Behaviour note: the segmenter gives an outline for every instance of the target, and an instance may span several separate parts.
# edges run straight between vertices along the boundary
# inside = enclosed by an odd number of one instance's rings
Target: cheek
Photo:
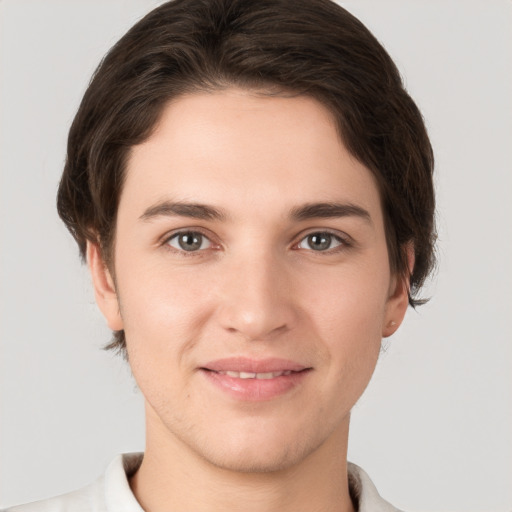
[[[385,266],[380,267],[364,265],[336,271],[322,277],[318,275],[313,279],[302,279],[298,296],[309,297],[308,301],[303,300],[304,316],[310,324],[308,328],[321,340],[330,361],[330,370],[328,378],[338,381],[339,386],[345,387],[364,388],[374,370],[380,351],[389,285],[389,269]]]
[[[207,314],[207,283],[199,276],[195,276],[183,269],[173,269],[165,265],[140,263],[132,266],[130,260],[120,259],[118,291],[120,298],[120,308],[123,319],[127,341],[128,351],[147,360],[152,359],[155,363],[171,352],[173,356],[172,362],[178,361],[196,339]]]
[[[193,353],[203,330],[207,306],[202,291],[204,287],[202,282],[193,279],[181,272],[158,266],[139,267],[136,272],[125,273],[123,281],[119,283],[119,291],[121,299],[121,313],[124,323],[127,349],[131,370],[138,385],[150,405],[155,409],[174,417],[175,413],[171,414],[170,409],[186,410],[186,404],[179,400],[185,400],[190,392],[189,385],[194,376]]]
[[[302,273],[296,294],[301,297],[303,306],[317,322],[317,328],[326,334],[325,340],[335,340],[342,336],[351,334],[371,338],[380,338],[382,325],[385,313],[390,279],[388,266],[382,265],[368,264],[364,261],[357,265],[330,269],[329,272],[320,272]]]

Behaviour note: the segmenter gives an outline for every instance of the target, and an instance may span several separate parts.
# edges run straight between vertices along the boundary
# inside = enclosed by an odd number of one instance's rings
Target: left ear
[[[410,276],[413,272],[415,260],[414,247],[412,243],[407,243],[403,249],[406,253],[408,264],[408,274],[405,276],[395,275],[391,282],[390,294],[386,306],[386,310],[382,332],[382,337],[388,337],[395,333],[401,324],[405,316],[409,302]]]

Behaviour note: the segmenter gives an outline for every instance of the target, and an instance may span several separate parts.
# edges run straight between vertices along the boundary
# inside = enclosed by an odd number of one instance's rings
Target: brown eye
[[[304,249],[309,249],[315,251],[326,251],[337,247],[342,245],[343,241],[338,237],[330,233],[324,232],[316,232],[308,235],[300,242],[298,247]]]
[[[176,249],[188,252],[192,252],[206,249],[210,247],[211,243],[206,236],[198,232],[189,231],[175,234],[169,239],[167,243],[172,247]]]

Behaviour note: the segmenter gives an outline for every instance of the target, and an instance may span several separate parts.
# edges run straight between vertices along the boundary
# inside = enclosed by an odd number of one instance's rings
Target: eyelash
[[[200,230],[196,228],[197,229],[187,229],[178,231],[166,237],[163,241],[163,245],[165,249],[184,257],[192,257],[203,256],[207,249],[192,251],[187,251],[182,249],[178,249],[173,247],[169,244],[171,240],[176,239],[180,236],[186,234],[195,235],[199,235],[204,238],[208,240],[212,245],[214,245],[209,236]]]
[[[165,249],[184,257],[196,257],[204,256],[204,253],[211,248],[204,249],[200,249],[192,251],[188,251],[170,246],[169,242],[174,239],[176,239],[181,235],[187,234],[194,235],[199,235],[205,238],[214,246],[216,245],[207,234],[196,228],[194,229],[186,229],[175,232],[163,239],[162,244]],[[331,249],[314,251],[314,249],[305,249],[310,252],[329,255],[341,252],[353,246],[353,243],[349,240],[348,236],[341,236],[328,230],[319,230],[315,231],[312,231],[302,236],[298,242],[293,245],[296,247],[303,242],[309,237],[313,235],[327,235],[333,238],[331,239],[339,244],[339,245]]]

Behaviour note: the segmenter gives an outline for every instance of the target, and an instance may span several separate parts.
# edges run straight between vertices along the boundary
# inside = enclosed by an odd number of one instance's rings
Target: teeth
[[[289,375],[293,372],[290,370],[286,370],[288,371],[270,372],[259,373],[247,372],[223,371],[218,372],[219,374],[223,374],[233,378],[248,379],[263,379],[261,380],[276,378],[276,377]]]
[[[274,377],[274,373],[272,372],[268,372],[266,373],[260,373],[256,374],[256,378],[259,379],[271,379]]]

